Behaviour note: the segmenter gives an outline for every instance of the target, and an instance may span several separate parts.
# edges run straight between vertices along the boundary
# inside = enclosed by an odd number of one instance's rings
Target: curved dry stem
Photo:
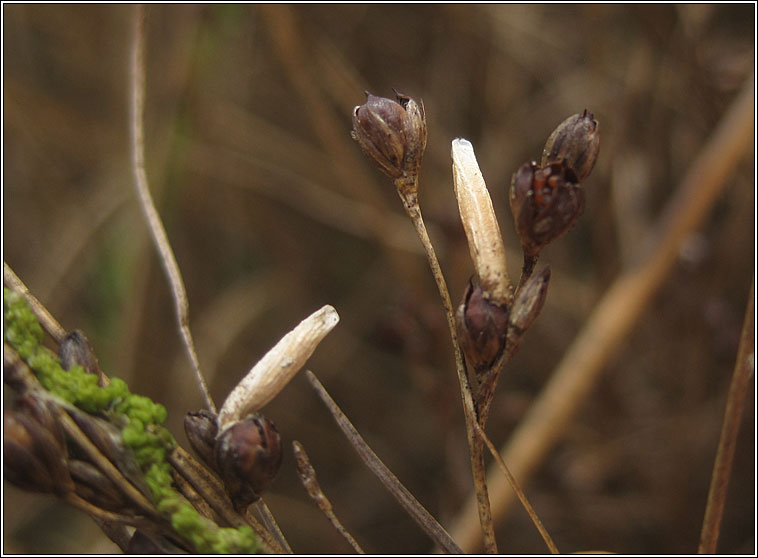
[[[754,299],[755,281],[754,277],[747,306],[733,375],[730,386],[722,429],[717,452],[700,539],[698,554],[715,554],[716,552],[721,523],[738,435],[744,411],[745,401],[750,382],[754,375],[755,363],[755,348],[754,337],[755,315]]]
[[[554,372],[550,380],[501,453],[515,475],[524,483],[555,442],[560,438],[574,413],[595,383],[605,364],[627,336],[656,291],[662,284],[675,263],[682,240],[700,224],[726,183],[731,171],[753,144],[754,100],[753,75],[746,84],[692,165],[661,218],[658,232],[648,245],[649,249],[636,265],[621,275],[605,294]],[[472,552],[479,547],[476,501],[472,495],[457,519],[452,534],[466,552]],[[513,501],[511,490],[499,473],[494,470],[487,475],[495,520],[501,519]]]
[[[136,188],[141,207],[146,218],[150,232],[171,286],[180,333],[208,408],[215,413],[216,409],[200,369],[199,363],[189,325],[187,294],[180,271],[163,225],[150,193],[145,165],[144,146],[144,123],[145,61],[144,57],[145,43],[144,37],[145,15],[143,6],[135,5],[132,41],[130,52],[130,126],[132,165]]]

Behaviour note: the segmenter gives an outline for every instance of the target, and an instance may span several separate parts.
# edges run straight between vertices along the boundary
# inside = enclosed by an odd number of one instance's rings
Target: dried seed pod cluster
[[[311,356],[320,342],[338,324],[339,316],[333,307],[326,305],[302,321],[261,358],[231,392],[220,409],[218,416],[204,410],[187,413],[184,423],[185,431],[190,444],[202,460],[220,475],[236,508],[243,509],[258,498],[276,476],[281,465],[283,453],[280,436],[273,422],[256,412],[280,392]]]
[[[583,113],[573,115],[560,124],[550,135],[544,147],[539,166],[535,162],[523,164],[512,177],[509,197],[516,230],[520,238],[525,257],[525,271],[528,276],[539,253],[546,245],[562,236],[574,226],[583,212],[585,203],[583,190],[580,184],[587,178],[594,166],[599,153],[599,124],[586,109]]]
[[[45,402],[33,396],[27,395],[19,399],[20,404],[17,410],[5,409],[3,413],[4,422],[3,426],[4,472],[5,479],[24,490],[62,495],[69,493],[75,488],[68,470],[68,452],[60,429]]]
[[[490,198],[470,142],[462,139],[452,140],[452,152],[454,185],[460,214],[477,277],[469,283],[456,313],[456,323],[462,351],[480,382],[493,381],[491,374],[501,357],[507,359],[513,356],[521,343],[522,336],[540,312],[545,300],[551,272],[548,267],[532,277],[532,271],[542,248],[571,229],[583,213],[585,201],[580,182],[586,178],[594,166],[599,150],[598,122],[586,111],[567,118],[550,136],[544,148],[540,165],[529,163],[522,165],[513,176],[510,192],[510,205],[524,253],[524,265],[519,286],[514,295],[507,273],[504,246]]]

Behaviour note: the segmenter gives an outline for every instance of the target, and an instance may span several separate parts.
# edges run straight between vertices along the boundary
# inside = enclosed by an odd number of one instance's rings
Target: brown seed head
[[[562,161],[549,164],[544,167],[539,167],[534,163],[526,163],[513,175],[509,197],[516,230],[520,237],[523,249],[527,256],[535,256],[546,245],[565,234],[576,224],[584,209],[584,192],[578,184],[575,174]]]
[[[583,183],[592,170],[598,157],[600,139],[598,122],[594,119],[594,115],[585,109],[583,113],[573,115],[560,124],[550,135],[545,145],[540,165],[544,167],[553,162],[565,161],[566,166],[574,172],[578,183]]]
[[[283,452],[280,436],[273,422],[258,414],[254,414],[230,426],[218,436],[215,446],[215,455],[216,467],[222,478],[236,508],[240,511],[258,499],[276,476],[281,465]]]
[[[366,91],[367,99],[366,104],[354,107],[352,136],[359,144],[364,153],[388,176],[394,180],[413,180],[418,174],[421,161],[426,146],[427,130],[423,104],[417,102],[408,96],[396,92],[396,100],[374,96]]]
[[[218,432],[217,419],[216,415],[206,410],[201,410],[194,412],[188,412],[184,420],[184,427],[186,435],[191,446],[202,460],[209,466],[215,469],[214,448]]]
[[[68,493],[73,490],[73,482],[68,472],[65,449],[48,429],[27,413],[9,410],[4,410],[3,439],[4,465],[4,476],[8,481],[25,490],[40,492],[50,492],[60,495]]]
[[[486,298],[480,286],[469,283],[456,313],[456,324],[462,349],[467,360],[474,368],[477,373],[490,367],[502,353],[505,347],[508,324],[508,308],[494,303]]]

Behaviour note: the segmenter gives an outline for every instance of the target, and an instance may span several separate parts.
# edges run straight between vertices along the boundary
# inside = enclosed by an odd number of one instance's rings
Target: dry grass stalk
[[[755,279],[754,277],[747,306],[734,370],[727,400],[724,420],[715,461],[698,551],[701,554],[715,554],[716,550],[731,471],[740,426],[744,412],[745,402],[751,380],[754,378],[755,364],[755,308],[754,301]]]

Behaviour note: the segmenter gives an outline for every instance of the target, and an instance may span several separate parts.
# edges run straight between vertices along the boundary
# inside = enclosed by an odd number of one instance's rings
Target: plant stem
[[[506,464],[491,441],[489,439],[483,429],[478,425],[476,425],[477,434],[486,445],[490,452],[511,486],[542,537],[551,553],[559,555],[559,551],[551,537],[540,520],[514,476],[511,473]]]
[[[698,554],[715,554],[716,550],[736,445],[749,385],[754,372],[755,362],[754,329],[754,297],[755,279],[754,277],[746,310],[734,371],[729,390],[723,424],[713,471],[702,529]]]
[[[188,301],[186,290],[179,267],[151,195],[145,166],[144,141],[144,126],[143,122],[145,83],[145,15],[143,6],[136,4],[135,9],[132,40],[130,52],[130,111],[129,115],[132,158],[132,170],[134,174],[136,191],[153,240],[168,278],[173,296],[180,333],[208,408],[215,414],[216,408],[201,371],[192,336],[189,328]]]
[[[459,381],[463,405],[472,472],[479,516],[484,542],[486,553],[497,554],[497,549],[487,487],[483,445],[475,433],[474,425],[479,418],[474,404],[470,382],[466,374],[466,366],[457,337],[454,312],[449,292],[438,259],[422,217],[417,195],[418,183],[414,181],[413,187],[409,187],[396,183],[397,189],[404,207],[414,226],[423,246],[444,307],[455,355],[456,369]]]
[[[341,523],[334,513],[331,503],[322,490],[317,480],[315,470],[311,463],[305,450],[300,442],[293,440],[293,452],[295,456],[297,471],[300,478],[301,482],[312,499],[338,532],[339,532],[358,554],[365,554],[365,552],[354,538]]]
[[[309,382],[327,407],[340,428],[353,446],[361,459],[416,522],[442,550],[451,554],[462,554],[461,550],[447,532],[439,523],[418,501],[387,467],[368,445],[311,370],[306,370],[305,374]]]

